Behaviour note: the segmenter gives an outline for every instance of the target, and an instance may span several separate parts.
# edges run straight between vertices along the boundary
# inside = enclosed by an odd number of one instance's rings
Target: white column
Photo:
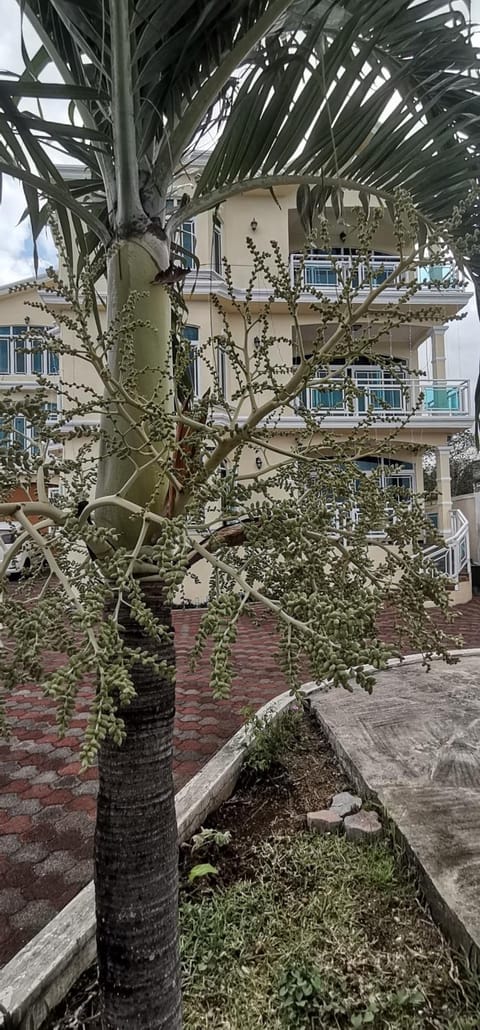
[[[432,327],[431,335],[432,351],[432,375],[434,380],[446,380],[446,365],[445,342],[445,336],[446,326],[442,325]]]
[[[437,478],[437,486],[438,498],[437,502],[438,510],[438,531],[446,535],[451,534],[451,517],[452,505],[451,490],[450,467],[450,449],[447,445],[435,447]]]

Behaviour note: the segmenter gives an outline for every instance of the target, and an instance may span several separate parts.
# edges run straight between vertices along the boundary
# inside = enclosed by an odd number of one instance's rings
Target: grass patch
[[[184,1030],[243,1030],[336,1027],[385,1027],[406,1030],[441,1028],[452,1030],[476,1030],[480,1025],[480,1000],[474,985],[461,987],[458,973],[442,937],[419,906],[415,887],[398,865],[388,841],[366,849],[346,842],[344,838],[314,836],[302,832],[290,837],[279,837],[258,843],[253,849],[257,876],[183,901],[181,914],[184,967]]]

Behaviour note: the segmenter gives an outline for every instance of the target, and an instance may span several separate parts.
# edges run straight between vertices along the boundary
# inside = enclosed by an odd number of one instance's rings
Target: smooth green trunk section
[[[171,308],[169,296],[164,287],[152,283],[160,267],[168,265],[168,255],[160,254],[157,261],[140,241],[131,239],[120,244],[109,262],[107,282],[107,321],[110,329],[119,320],[115,330],[115,338],[109,354],[109,368],[115,382],[127,391],[130,397],[145,403],[153,399],[165,418],[154,433],[142,418],[144,412],[120,395],[115,395],[114,410],[101,416],[102,435],[96,493],[96,497],[119,494],[160,514],[163,510],[169,482],[156,461],[152,463],[153,447],[166,452],[172,432],[168,417],[173,411],[173,375],[170,351]],[[111,506],[96,510],[96,524],[119,532],[119,546],[133,547],[138,537],[139,522],[117,507]],[[132,313],[122,320],[122,310],[133,293],[140,293]],[[131,330],[127,325],[133,321],[149,322]],[[125,485],[139,467],[140,471],[126,491]],[[111,402],[111,395],[107,389],[106,397]],[[160,242],[152,238],[157,249]]]

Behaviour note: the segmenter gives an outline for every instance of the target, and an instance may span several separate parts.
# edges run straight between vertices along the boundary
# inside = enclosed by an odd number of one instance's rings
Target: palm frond
[[[351,179],[369,190],[391,193],[399,186],[408,187],[421,211],[430,218],[442,219],[467,192],[479,173],[478,119],[480,112],[480,63],[464,16],[435,0],[307,0],[213,0],[201,5],[190,0],[131,0],[129,7],[129,75],[134,123],[133,157],[137,161],[140,198],[148,217],[160,217],[176,169],[211,129],[217,137],[195,193],[202,201],[228,186],[269,174]],[[26,184],[34,234],[41,220],[31,189],[40,191],[51,203],[75,212],[103,242],[116,234],[117,172],[112,124],[113,84],[111,18],[105,0],[86,0],[81,6],[66,0],[18,0],[40,36],[40,48],[32,58],[26,54],[23,76],[0,78],[0,160]],[[95,205],[88,190],[62,176],[52,160],[52,148],[86,167],[94,185]],[[26,100],[64,99],[71,116],[57,123],[25,108]],[[59,71],[62,83],[42,82],[49,61]]]

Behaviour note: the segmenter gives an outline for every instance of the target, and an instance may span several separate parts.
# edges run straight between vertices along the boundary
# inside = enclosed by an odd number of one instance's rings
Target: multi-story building
[[[361,467],[377,469],[387,487],[395,481],[413,493],[423,493],[422,451],[433,448],[436,452],[438,499],[430,514],[444,543],[432,551],[433,560],[452,580],[452,603],[470,600],[468,527],[462,514],[456,510],[451,498],[448,443],[450,436],[472,425],[469,382],[446,379],[445,319],[458,313],[471,296],[459,277],[440,289],[441,268],[420,270],[420,288],[408,301],[414,320],[397,327],[375,344],[373,356],[341,368],[342,376],[325,390],[319,378],[303,391],[301,403],[321,416],[322,425],[340,438],[368,420],[368,431],[372,438],[372,458],[365,458]],[[295,188],[285,187],[276,190],[276,200],[266,191],[257,190],[231,198],[218,209],[183,224],[180,241],[186,250],[195,252],[200,267],[192,269],[185,280],[185,296],[189,311],[187,333],[192,349],[195,391],[201,396],[209,384],[209,369],[195,358],[196,345],[221,332],[221,321],[210,300],[213,292],[219,297],[228,313],[233,334],[241,332],[240,316],[233,306],[225,281],[222,257],[226,255],[231,269],[236,300],[244,299],[252,263],[245,237],[251,236],[260,249],[270,250],[270,240],[276,240],[293,277],[301,267],[302,291],[297,314],[304,347],[317,335],[312,288],[333,300],[339,293],[339,273],[352,265],[358,244],[353,209],[359,205],[356,195],[346,195],[341,225],[331,216],[332,246],[335,250],[334,264],[325,252],[314,250],[304,259],[305,237],[297,211]],[[29,294],[15,293],[7,286],[0,289],[0,388],[32,389],[35,377],[48,359],[44,354],[20,354],[15,341],[23,328]],[[297,344],[287,304],[279,300],[272,305],[269,316],[271,335],[279,341],[274,359],[288,367],[294,366]],[[372,266],[380,284],[398,265],[391,223],[386,215],[375,234]],[[61,373],[68,382],[89,385],[92,373],[79,358],[63,355],[63,368],[51,365],[45,369],[52,381]],[[373,303],[367,316],[374,330],[381,322],[385,305],[398,300],[401,284],[395,280]],[[391,452],[375,457],[374,443],[392,434],[387,412],[402,417],[411,416],[397,431]],[[302,423],[301,407],[279,419],[273,432],[282,432],[282,447],[289,433],[294,437]],[[431,349],[432,380],[410,373],[421,365],[420,355],[427,340]],[[259,276],[250,302],[259,312],[272,291]],[[226,398],[233,388],[230,365],[220,351],[219,377]],[[415,322],[415,309],[438,304],[440,323],[427,325],[420,318]],[[203,586],[190,585],[188,595],[199,602],[205,596],[207,572],[196,565]],[[26,421],[13,430],[26,446],[34,445]],[[343,382],[346,375],[360,388],[348,401]],[[51,392],[51,419],[55,419],[61,395]],[[251,447],[244,455],[244,472],[256,457]],[[395,359],[397,370],[394,377],[384,359]],[[189,188],[188,181],[179,182],[179,197]],[[64,449],[78,448],[78,441],[67,441]],[[330,374],[336,358],[330,356]],[[42,296],[42,280],[36,291]]]

